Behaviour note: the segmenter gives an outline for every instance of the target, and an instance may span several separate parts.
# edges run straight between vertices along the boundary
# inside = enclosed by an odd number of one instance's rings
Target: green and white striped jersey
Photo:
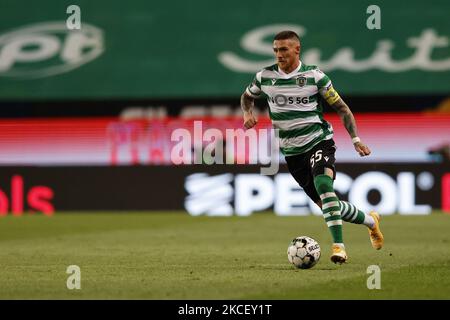
[[[323,118],[321,93],[325,92],[332,87],[330,79],[315,66],[309,66],[300,62],[298,68],[289,74],[285,74],[276,64],[259,71],[250,85],[246,88],[246,93],[254,98],[266,97],[269,105],[269,112],[274,129],[279,129],[279,139],[281,152],[286,156],[305,153],[321,141],[333,138],[333,127]]]

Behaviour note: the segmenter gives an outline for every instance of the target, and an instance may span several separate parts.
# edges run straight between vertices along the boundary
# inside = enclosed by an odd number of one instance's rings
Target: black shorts
[[[321,141],[309,151],[303,154],[288,156],[285,157],[290,173],[298,183],[304,190],[307,195],[316,203],[321,200],[314,186],[314,176],[323,174],[326,167],[333,170],[333,180],[335,179],[336,173],[334,165],[335,161],[335,157],[336,147],[333,139]]]

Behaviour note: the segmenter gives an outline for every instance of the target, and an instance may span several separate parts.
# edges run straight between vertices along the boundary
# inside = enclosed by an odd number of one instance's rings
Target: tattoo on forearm
[[[355,119],[350,109],[342,99],[339,100],[339,101],[332,105],[335,109],[339,115],[346,129],[352,138],[357,136],[357,128]]]
[[[357,136],[357,132],[356,123],[353,115],[349,109],[349,112],[345,114],[342,118],[344,125],[351,137],[355,137]]]
[[[242,94],[241,99],[241,106],[242,110],[247,111],[245,112],[249,112],[253,109],[254,103],[254,99],[245,94]]]

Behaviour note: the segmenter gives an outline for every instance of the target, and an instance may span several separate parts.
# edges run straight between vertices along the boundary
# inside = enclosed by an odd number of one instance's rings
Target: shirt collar
[[[278,72],[283,76],[286,76],[291,75],[296,73],[301,69],[302,63],[303,62],[299,61],[299,64],[297,68],[288,74],[287,74],[280,68],[278,68]]]

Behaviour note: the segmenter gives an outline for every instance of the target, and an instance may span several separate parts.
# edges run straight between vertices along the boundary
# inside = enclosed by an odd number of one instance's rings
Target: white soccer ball
[[[299,236],[291,241],[288,247],[287,252],[289,262],[293,264],[296,268],[306,269],[310,268],[317,264],[320,258],[321,254],[320,246],[317,241],[309,237],[305,236]]]

